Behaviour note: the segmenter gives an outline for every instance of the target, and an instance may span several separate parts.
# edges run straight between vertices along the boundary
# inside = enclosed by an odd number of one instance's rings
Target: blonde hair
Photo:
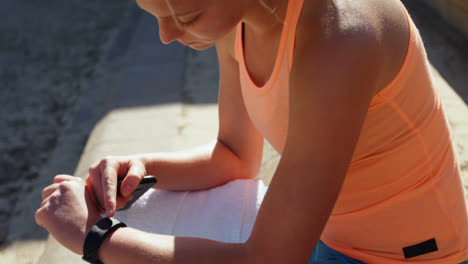
[[[182,24],[182,23],[177,17],[170,2],[168,1],[170,0],[165,0],[165,2],[169,9],[171,13],[172,17],[176,23],[177,27],[181,30],[185,29],[181,26]]]
[[[258,1],[263,8],[271,15],[273,15],[278,22],[282,24],[284,23],[284,21],[280,19],[276,11],[278,10],[275,8],[270,7],[264,0],[258,0]],[[176,23],[177,27],[182,30],[184,29],[182,25],[183,23],[178,19],[172,6],[170,2],[170,0],[165,0],[165,2],[169,9],[173,18]]]

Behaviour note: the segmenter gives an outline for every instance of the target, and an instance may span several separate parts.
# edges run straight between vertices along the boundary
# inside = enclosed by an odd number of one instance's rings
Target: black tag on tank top
[[[432,252],[436,251],[438,250],[436,242],[434,238],[431,239],[421,243],[403,248],[404,255],[406,259],[418,256]]]

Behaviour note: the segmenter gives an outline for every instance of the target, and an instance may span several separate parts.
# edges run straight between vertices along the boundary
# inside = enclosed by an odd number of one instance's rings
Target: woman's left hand
[[[89,229],[101,219],[99,212],[95,205],[83,180],[80,178],[67,175],[58,175],[54,178],[54,182],[43,190],[41,207],[36,211],[35,215],[36,223],[41,226],[47,229],[54,238],[63,245],[75,253],[82,255],[84,241]]]

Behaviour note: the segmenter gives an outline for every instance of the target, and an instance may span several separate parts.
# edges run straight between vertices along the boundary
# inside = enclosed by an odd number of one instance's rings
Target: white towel
[[[257,213],[267,189],[261,181],[249,180],[235,180],[221,186],[203,191],[181,192],[176,192],[152,189],[147,192],[127,210],[117,212],[115,217],[130,226],[147,232],[180,236],[205,238],[224,242],[241,243],[246,241],[249,237],[255,221]]]

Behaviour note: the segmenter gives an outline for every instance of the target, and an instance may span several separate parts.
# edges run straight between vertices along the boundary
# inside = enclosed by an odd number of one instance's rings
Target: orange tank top
[[[320,239],[328,246],[352,258],[368,263],[408,263],[456,264],[468,259],[468,214],[459,170],[452,147],[450,130],[442,109],[439,94],[430,76],[428,62],[420,34],[406,12],[410,35],[407,54],[402,68],[393,81],[372,99],[357,145],[340,194]],[[235,55],[239,64],[240,80],[243,98],[250,118],[256,127],[278,152],[282,152],[287,137],[288,115],[289,73],[293,60],[296,25],[301,11],[303,0],[290,0],[288,6],[274,68],[270,79],[261,87],[256,86],[249,74],[244,57],[242,21],[238,26],[235,43]]]

